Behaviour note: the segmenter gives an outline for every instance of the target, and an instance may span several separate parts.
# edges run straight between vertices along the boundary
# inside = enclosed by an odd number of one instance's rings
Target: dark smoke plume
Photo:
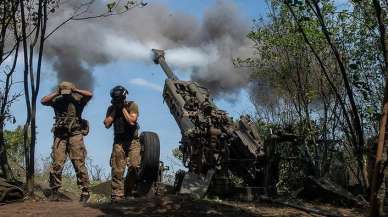
[[[58,79],[72,81],[84,88],[93,88],[92,70],[96,65],[107,64],[119,59],[130,60],[139,60],[152,64],[150,50],[153,48],[166,49],[166,60],[177,70],[188,70],[192,72],[191,78],[210,88],[212,92],[219,94],[231,92],[244,86],[249,82],[249,73],[246,69],[236,68],[233,64],[233,59],[237,57],[244,57],[253,54],[246,36],[250,29],[239,14],[241,14],[232,2],[219,0],[214,6],[207,9],[201,21],[194,17],[180,12],[173,12],[163,5],[151,3],[143,8],[135,8],[122,15],[79,21],[72,21],[64,26],[47,42],[46,55],[53,63]],[[50,21],[52,28],[72,14],[81,1],[72,0],[63,3]],[[103,0],[94,1],[92,6],[84,16],[95,15],[107,9]]]

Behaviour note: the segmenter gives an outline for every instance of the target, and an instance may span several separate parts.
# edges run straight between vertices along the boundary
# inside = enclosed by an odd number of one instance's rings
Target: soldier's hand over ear
[[[112,107],[109,107],[105,118],[103,124],[104,122],[104,124],[106,128],[110,128],[115,118],[116,112],[116,108],[114,106],[110,106]]]

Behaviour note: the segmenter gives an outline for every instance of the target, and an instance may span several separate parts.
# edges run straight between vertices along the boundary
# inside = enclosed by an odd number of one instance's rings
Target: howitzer
[[[260,186],[264,180],[264,168],[262,165],[264,158],[264,147],[259,135],[257,127],[251,120],[249,116],[241,116],[237,122],[233,121],[225,111],[219,109],[214,103],[207,89],[192,81],[183,81],[178,79],[166,62],[163,50],[159,50],[153,49],[155,64],[159,64],[167,76],[164,87],[163,94],[164,99],[181,130],[182,137],[179,149],[183,154],[183,164],[192,173],[205,175],[209,170],[222,171],[227,171],[243,179],[248,186]]]

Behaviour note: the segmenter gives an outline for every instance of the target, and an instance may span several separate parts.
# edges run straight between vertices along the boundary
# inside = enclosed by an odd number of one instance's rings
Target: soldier
[[[110,94],[112,98],[111,105],[108,107],[104,124],[106,128],[110,128],[113,123],[114,129],[114,142],[110,162],[112,169],[111,173],[112,179],[112,194],[111,196],[112,202],[117,202],[127,197],[132,197],[137,178],[137,174],[140,163],[140,145],[138,133],[138,127],[137,120],[139,112],[138,109],[138,105],[132,101],[126,101],[126,97],[128,92],[123,86],[116,86],[111,90]],[[126,168],[128,165],[128,172],[124,182],[123,176]]]
[[[84,136],[88,134],[89,127],[87,121],[82,119],[81,115],[85,106],[92,96],[91,91],[77,89],[74,84],[67,82],[61,82],[58,87],[58,90],[51,94],[42,98],[40,102],[44,105],[53,107],[55,114],[55,122],[52,131],[54,135],[54,139],[51,156],[52,158],[52,164],[50,169],[49,182],[52,193],[53,200],[58,200],[58,190],[61,186],[61,177],[64,164],[68,154],[77,175],[77,183],[81,188],[80,202],[86,202],[90,199],[89,188],[89,179],[87,169],[85,165],[86,151],[83,139]]]

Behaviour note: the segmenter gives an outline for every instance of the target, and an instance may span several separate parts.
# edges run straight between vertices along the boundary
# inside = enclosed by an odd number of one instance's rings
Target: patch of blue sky
[[[128,88],[129,92],[129,100],[134,100],[140,105],[140,123],[142,131],[153,131],[159,133],[161,144],[161,159],[167,163],[171,162],[172,157],[171,150],[178,146],[181,137],[179,129],[174,119],[171,115],[166,105],[163,101],[161,90],[164,84],[166,77],[159,66],[151,63],[117,61],[107,65],[99,66],[93,68],[93,75],[95,79],[94,93],[94,97],[86,107],[83,116],[90,121],[90,134],[84,139],[87,146],[88,156],[93,159],[94,163],[104,168],[105,172],[109,173],[109,160],[112,147],[113,135],[112,129],[105,129],[102,122],[105,116],[106,110],[110,103],[109,90],[116,85],[122,85]],[[38,131],[36,149],[38,158],[50,156],[50,154],[53,137],[51,131],[54,114],[52,108],[43,106],[38,102],[37,111],[37,117]],[[158,2],[166,5],[174,11],[179,11],[185,13],[191,14],[201,19],[205,10],[213,4],[217,4],[216,0],[205,1],[203,0],[194,1],[168,0],[154,0],[149,3]],[[217,99],[216,103],[220,108],[225,110],[230,113],[233,117],[237,117],[244,113],[254,113],[254,108],[250,103],[248,94],[242,90],[234,95],[234,101],[223,99]],[[255,17],[265,14],[265,1],[260,1],[249,0],[245,1],[234,1],[244,15],[248,24]],[[58,83],[55,77],[51,65],[45,62],[43,70],[41,87],[38,100],[43,96],[49,94]],[[19,101],[15,103],[12,109],[17,121],[16,124],[8,124],[6,128],[10,129],[23,124],[26,116],[24,100],[22,96]],[[190,72],[176,71],[177,75],[184,80],[190,80]],[[22,80],[22,66],[18,65],[17,72],[15,80]],[[17,89],[22,90],[22,84],[18,84]]]
[[[205,10],[215,4],[219,4],[220,0],[179,0],[150,0],[144,2],[149,2],[150,4],[155,3],[160,3],[166,5],[173,11],[186,12],[184,13],[192,15],[202,20],[203,13]],[[260,16],[265,16],[265,14],[267,9],[266,4],[266,0],[224,0],[227,2],[232,2],[243,12],[242,16],[251,20]]]

